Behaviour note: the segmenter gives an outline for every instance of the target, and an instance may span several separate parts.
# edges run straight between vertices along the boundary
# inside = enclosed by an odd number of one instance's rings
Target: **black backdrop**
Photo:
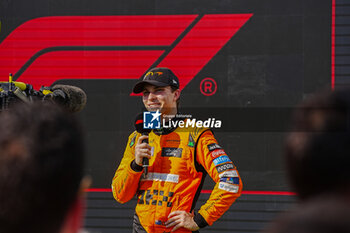
[[[102,0],[97,1],[87,0],[38,0],[34,1],[18,0],[1,0],[0,5],[0,17],[1,23],[0,42],[6,39],[10,32],[26,21],[39,17],[49,16],[100,15],[139,15],[234,14],[253,13],[252,17],[238,32],[200,71],[182,91],[181,106],[186,109],[193,108],[207,111],[209,117],[220,111],[227,123],[235,113],[236,108],[252,108],[275,109],[292,107],[307,95],[321,88],[330,87],[331,77],[331,0],[298,0],[292,1],[270,0],[226,0],[222,1],[184,0],[172,1],[168,0],[154,1],[130,0],[126,1]],[[102,76],[92,80],[60,80],[59,83],[75,85],[84,89],[88,96],[88,105],[79,115],[86,129],[87,149],[87,158],[86,173],[93,176],[93,188],[109,188],[111,180],[125,148],[127,137],[133,128],[132,120],[141,107],[140,97],[130,95],[130,91],[136,80],[104,80]],[[285,180],[282,155],[283,138],[285,134],[284,127],[271,129],[258,126],[256,129],[241,127],[238,132],[234,127],[216,132],[216,137],[239,169],[244,183],[244,190],[289,190]],[[201,81],[207,77],[213,78],[217,83],[217,92],[211,96],[204,96],[199,89]],[[249,113],[249,117],[234,118],[237,125],[250,125],[252,117],[259,121],[265,115]],[[276,124],[284,124],[287,114],[282,114],[275,117]],[[210,181],[208,180],[203,189],[210,189]],[[8,77],[0,77],[3,81]]]

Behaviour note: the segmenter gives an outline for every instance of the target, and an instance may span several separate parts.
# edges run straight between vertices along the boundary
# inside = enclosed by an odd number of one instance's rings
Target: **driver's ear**
[[[174,92],[175,96],[174,94],[175,100],[178,100],[180,96],[181,92],[181,90],[179,89],[175,90]]]

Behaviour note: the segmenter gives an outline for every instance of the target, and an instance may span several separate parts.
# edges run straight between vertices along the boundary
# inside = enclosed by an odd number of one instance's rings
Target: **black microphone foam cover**
[[[87,97],[86,94],[81,88],[73,86],[57,84],[57,85],[52,86],[53,93],[58,92],[63,92],[65,95],[65,101],[62,105],[67,108],[69,111],[74,112],[78,112],[82,110],[85,106],[87,101]]]

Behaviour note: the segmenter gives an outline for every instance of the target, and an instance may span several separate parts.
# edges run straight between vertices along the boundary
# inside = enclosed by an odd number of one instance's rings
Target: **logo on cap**
[[[149,73],[148,71],[144,77],[144,81],[145,80],[147,76],[154,76],[155,75],[160,76],[164,73],[162,72],[154,72],[150,71]]]

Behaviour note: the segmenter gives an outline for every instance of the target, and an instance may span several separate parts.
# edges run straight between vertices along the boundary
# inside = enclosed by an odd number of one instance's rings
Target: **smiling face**
[[[180,90],[178,89],[174,91],[173,92],[170,86],[160,87],[155,86],[151,85],[146,85],[142,93],[143,93],[143,101],[144,105],[148,111],[154,111],[159,110],[162,114],[171,115],[175,115],[177,112],[177,104],[176,102],[180,95]]]

